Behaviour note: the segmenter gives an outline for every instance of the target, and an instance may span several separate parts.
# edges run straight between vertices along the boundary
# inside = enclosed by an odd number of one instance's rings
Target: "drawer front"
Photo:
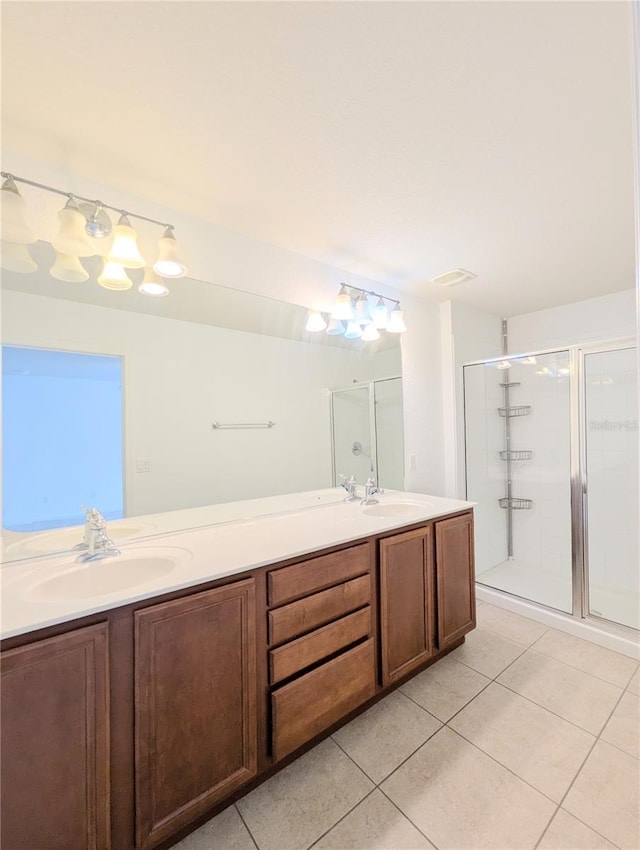
[[[272,694],[273,740],[273,757],[278,760],[313,738],[374,695],[375,691],[375,663],[373,638],[325,664],[321,667],[284,686]]]
[[[268,574],[268,597],[269,605],[275,605],[313,593],[367,572],[370,568],[370,545],[366,543],[337,552],[273,571]]]
[[[275,684],[353,644],[371,635],[371,608],[367,607],[276,649],[269,652],[270,683]]]
[[[371,580],[369,575],[365,575],[293,603],[268,613],[269,641],[271,645],[285,642],[326,624],[362,607],[371,601]]]

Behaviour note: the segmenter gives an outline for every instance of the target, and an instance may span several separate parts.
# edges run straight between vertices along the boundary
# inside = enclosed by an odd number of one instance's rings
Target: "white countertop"
[[[237,512],[227,506],[194,509],[204,516],[207,511],[213,525],[181,531],[170,531],[130,543],[117,542],[122,555],[87,564],[77,564],[73,553],[5,564],[0,571],[2,595],[0,637],[6,638],[200,584],[320,550],[471,508],[475,503],[418,494],[389,491],[378,498],[381,517],[367,513],[359,501],[347,503],[342,500],[343,491],[334,489],[261,499],[259,515],[246,519],[234,518]],[[94,595],[87,577],[91,575],[119,584],[120,577],[133,573],[140,559],[145,559],[144,566],[152,569],[156,560],[164,565],[162,572],[134,585]],[[384,516],[390,505],[405,504],[402,515],[393,515],[393,508]],[[52,599],[48,589],[55,584],[58,588]],[[170,527],[171,523],[156,523],[156,527]]]

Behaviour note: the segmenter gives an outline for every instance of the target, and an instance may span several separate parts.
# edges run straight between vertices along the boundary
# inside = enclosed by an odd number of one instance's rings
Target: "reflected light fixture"
[[[326,334],[331,335],[343,335],[345,330],[345,326],[343,322],[330,316],[329,322],[326,328]]]
[[[175,237],[172,227],[167,227],[163,235],[159,241],[159,256],[153,267],[154,271],[161,276],[168,278],[178,278],[183,277],[186,273],[186,267],[180,256],[179,246]]]
[[[350,293],[348,292],[345,284],[343,283],[341,287],[331,314],[332,318],[340,320],[349,321],[354,318],[354,310]]]
[[[108,258],[104,263],[103,271],[98,278],[99,285],[108,290],[123,291],[131,288],[133,283],[122,266]]]
[[[126,213],[122,212],[119,220],[114,230],[114,240],[108,257],[109,261],[119,264],[125,268],[132,269],[142,268],[146,265],[137,245],[137,234],[135,230],[131,225],[130,221]]]
[[[37,270],[37,265],[25,244],[7,242],[3,240],[0,245],[0,267],[6,270],[22,273],[30,273]]]
[[[138,291],[144,295],[156,297],[163,297],[169,294],[170,290],[160,276],[155,273],[153,269],[146,267],[144,271],[144,277],[142,282],[138,287]]]
[[[86,218],[79,208],[74,198],[70,196],[64,208],[57,213],[60,221],[60,226],[57,234],[52,243],[55,250],[62,254],[78,257],[87,257],[95,255],[95,250],[91,244],[86,232]]]
[[[311,332],[317,332],[325,330],[327,327],[327,323],[322,315],[319,311],[309,310],[305,330]]]
[[[404,321],[404,315],[399,302],[398,302],[392,311],[390,317],[386,330],[389,333],[402,333],[406,331],[406,325]]]
[[[56,258],[54,263],[50,270],[50,274],[55,278],[62,281],[73,283],[79,283],[88,280],[89,275],[77,256],[56,251]]]
[[[361,337],[363,332],[361,327],[354,319],[348,322],[346,329],[344,333],[345,338],[350,339],[357,339]]]
[[[22,244],[34,244],[37,240],[36,233],[27,221],[26,208],[26,203],[19,191],[12,176],[3,173],[4,181],[0,191],[1,203],[2,239],[7,242]]]
[[[374,324],[370,324],[365,327],[361,337],[362,341],[374,341],[380,339],[380,335],[379,331]]]

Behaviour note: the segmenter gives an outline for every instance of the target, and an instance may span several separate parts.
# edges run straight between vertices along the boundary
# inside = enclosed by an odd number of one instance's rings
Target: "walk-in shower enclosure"
[[[476,503],[476,570],[478,583],[580,618],[597,618],[625,628],[640,629],[638,526],[638,407],[636,347],[630,340],[517,355],[465,365],[464,370],[466,497]]]

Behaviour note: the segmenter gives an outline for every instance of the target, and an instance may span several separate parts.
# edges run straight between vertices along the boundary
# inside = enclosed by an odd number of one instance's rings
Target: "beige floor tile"
[[[579,770],[595,740],[594,736],[494,682],[462,710],[449,724],[456,731],[536,788],[559,803]]]
[[[640,759],[640,696],[628,691],[623,696],[606,726],[601,736],[602,739],[635,757]]]
[[[628,686],[628,690],[637,695],[640,695],[640,667],[639,667],[630,681]]]
[[[450,654],[452,658],[463,663],[490,678],[494,678],[523,652],[524,646],[509,639],[477,627],[476,629],[467,635],[465,643]]]
[[[598,741],[563,803],[564,808],[623,850],[637,850],[640,846],[640,762],[603,741]]]
[[[308,847],[334,825],[373,789],[373,784],[332,740],[327,739],[240,800],[237,805],[260,850],[303,850]]]
[[[565,663],[620,687],[625,687],[638,666],[636,661],[628,657],[561,631],[551,629],[535,644],[535,651]]]
[[[445,727],[424,744],[418,751],[381,785],[381,789],[440,850],[532,850],[553,814],[555,804],[451,730]]]
[[[375,790],[314,846],[312,850],[436,850],[433,846],[419,831],[379,790]]]
[[[510,639],[518,643],[529,646],[547,631],[549,627],[528,618],[518,615],[497,606],[478,600],[477,605],[477,621],[479,626],[486,630]]]
[[[446,722],[485,687],[489,683],[489,679],[467,666],[458,662],[449,655],[401,686],[400,690],[440,720]]]
[[[596,735],[601,731],[620,696],[621,689],[567,665],[529,650],[500,676],[497,681],[511,689],[588,731]]]
[[[559,809],[543,838],[538,846],[538,850],[616,850],[615,846],[564,810]]]
[[[377,785],[441,727],[440,722],[401,693],[394,692],[382,700],[350,723],[334,733],[333,738]]]
[[[174,846],[174,850],[221,850],[256,850],[256,846],[235,807],[232,805]]]

